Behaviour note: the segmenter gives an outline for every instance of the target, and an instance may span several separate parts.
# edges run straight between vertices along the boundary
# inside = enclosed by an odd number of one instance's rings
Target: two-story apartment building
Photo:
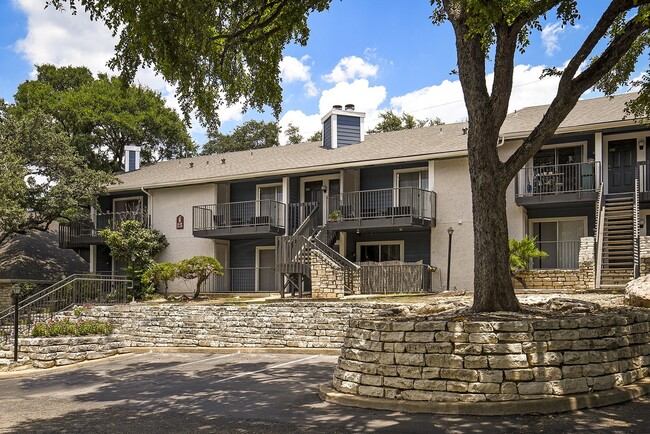
[[[434,290],[445,289],[449,264],[451,288],[473,289],[473,236],[471,199],[467,157],[467,123],[457,123],[378,134],[364,134],[364,115],[350,106],[336,106],[323,117],[323,141],[167,161],[137,168],[138,151],[136,146],[127,151],[127,172],[118,176],[122,183],[110,187],[110,194],[102,199],[91,224],[64,224],[60,244],[76,249],[89,260],[91,271],[116,270],[108,250],[96,236],[97,228],[128,215],[136,216],[165,234],[170,244],[158,261],[176,261],[199,254],[217,257],[226,270],[226,275],[211,285],[210,291],[277,291],[292,274],[310,275],[299,258],[305,242],[345,268],[349,263],[395,261],[429,264],[426,286]],[[549,257],[532,265],[536,268],[577,269],[580,238],[599,235],[603,283],[618,284],[632,276],[635,233],[650,215],[646,162],[650,156],[645,145],[650,132],[646,126],[625,117],[624,105],[636,95],[622,95],[581,101],[558,129],[553,139],[522,169],[507,191],[508,227],[512,239],[534,234]],[[547,106],[522,109],[508,115],[497,146],[505,159],[542,118]],[[595,233],[597,215],[602,216],[599,233]],[[606,282],[609,268],[616,277]],[[452,241],[451,260],[448,265],[450,237]]]

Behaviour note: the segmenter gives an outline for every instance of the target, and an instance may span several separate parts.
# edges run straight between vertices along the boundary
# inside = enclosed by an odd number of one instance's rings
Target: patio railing
[[[100,242],[98,232],[109,227],[114,229],[122,222],[128,220],[136,220],[143,223],[143,227],[147,228],[151,226],[150,215],[145,211],[137,212],[121,212],[97,213],[94,217],[75,221],[59,223],[59,245],[64,248],[69,247],[73,247],[77,245],[96,244]]]
[[[545,258],[537,258],[532,261],[531,269],[579,269],[579,260],[580,240],[572,241],[536,241],[535,246],[549,255]]]
[[[328,210],[328,215],[332,216],[337,215],[337,219],[342,221],[398,217],[411,217],[423,219],[435,219],[436,201],[436,196],[435,192],[412,187],[369,190],[343,193],[329,197]]]
[[[517,197],[523,197],[570,193],[596,192],[601,180],[601,169],[600,162],[587,162],[585,163],[574,163],[540,166],[526,167],[520,170],[517,176],[516,187],[516,193]]]
[[[211,276],[204,285],[202,292],[207,293],[233,293],[256,292],[276,292],[280,289],[279,282],[279,275],[275,273],[275,267],[235,267],[224,269],[224,276]]]
[[[233,228],[237,227],[269,225],[275,227],[284,228],[284,224],[286,204],[273,200],[258,200],[253,201],[233,202],[229,203],[201,205],[193,207],[193,231],[200,231],[224,228]]]

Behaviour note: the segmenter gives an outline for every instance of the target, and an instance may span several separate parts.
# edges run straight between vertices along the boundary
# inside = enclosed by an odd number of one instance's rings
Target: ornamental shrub
[[[96,335],[108,335],[112,333],[114,326],[108,322],[97,320],[85,320],[81,319],[75,322],[73,322],[66,318],[61,320],[50,320],[46,322],[40,322],[35,324],[32,330],[32,336],[37,337],[77,336]]]

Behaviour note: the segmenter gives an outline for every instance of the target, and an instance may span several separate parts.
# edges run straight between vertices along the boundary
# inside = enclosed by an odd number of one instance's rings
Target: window
[[[399,213],[411,214],[411,208],[420,202],[420,194],[419,190],[428,190],[428,169],[417,168],[417,169],[395,170],[395,187],[398,188],[397,195],[394,199],[400,208]]]
[[[535,259],[533,262],[533,268],[540,269],[577,269],[580,244],[580,238],[586,235],[586,218],[578,219],[546,220],[531,221],[531,235],[536,237],[536,246],[548,254],[548,257],[541,259]]]
[[[112,219],[115,225],[125,220],[143,220],[143,204],[142,197],[131,197],[129,198],[113,199],[113,215]],[[105,227],[108,222],[106,221],[102,222],[98,216],[97,227]],[[104,219],[105,220],[107,216],[105,214]]]
[[[361,242],[357,243],[357,258],[358,262],[373,262],[396,261],[403,261],[404,245],[404,241],[387,241],[383,242]]]
[[[256,211],[257,215],[254,221],[261,224],[278,224],[278,222],[283,221],[282,208],[277,204],[282,202],[283,198],[282,183],[278,183],[276,184],[272,184],[258,185],[257,192],[257,201]]]
[[[542,149],[533,157],[533,165],[534,167],[563,165],[564,164],[578,163],[582,161],[583,152],[583,148],[582,144],[577,146],[567,146]]]

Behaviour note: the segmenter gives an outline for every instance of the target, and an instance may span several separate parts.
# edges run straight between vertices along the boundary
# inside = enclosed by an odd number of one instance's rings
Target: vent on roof
[[[341,105],[334,105],[331,111],[324,116],[321,121],[323,126],[322,132],[323,142],[323,147],[329,149],[340,148],[362,142],[364,139],[364,123],[365,113],[355,111],[355,104],[346,104],[344,111]]]

